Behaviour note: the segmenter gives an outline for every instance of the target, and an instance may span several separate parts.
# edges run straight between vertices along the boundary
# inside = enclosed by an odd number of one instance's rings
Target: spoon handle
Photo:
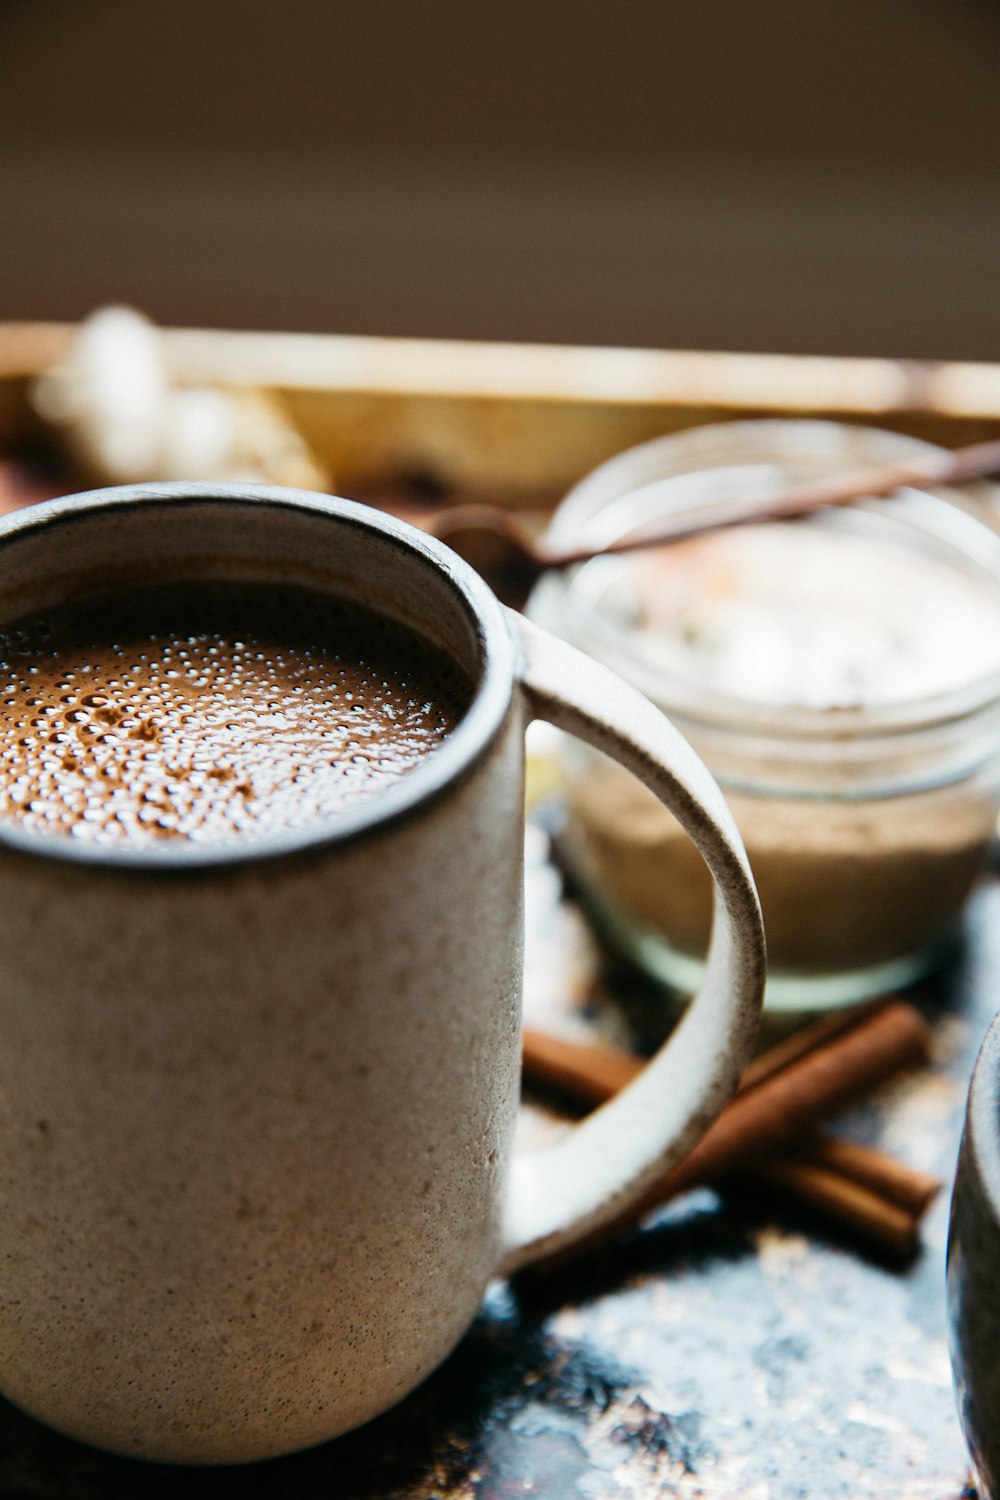
[[[708,508],[696,515],[632,536],[627,536],[599,546],[550,552],[538,550],[537,555],[540,568],[560,568],[588,561],[600,555],[625,553],[664,543],[682,540],[708,531],[760,521],[799,518],[821,509],[848,505],[864,498],[886,498],[907,485],[962,483],[1000,471],[1000,441],[991,441],[933,454],[907,464],[881,465],[794,485],[736,514]]]
[[[707,532],[760,521],[800,518],[823,508],[845,506],[865,498],[884,498],[909,485],[959,484],[1000,472],[1000,439],[949,450],[936,451],[909,463],[870,467],[791,486],[737,513],[719,507],[705,507],[695,515],[665,521],[661,526],[596,546],[551,550],[535,542],[512,513],[497,505],[474,503],[445,508],[435,516],[430,530],[444,541],[463,532],[486,532],[503,539],[525,566],[538,573],[583,563],[601,555],[620,554],[681,540]],[[983,512],[980,518],[990,524],[992,519]]]

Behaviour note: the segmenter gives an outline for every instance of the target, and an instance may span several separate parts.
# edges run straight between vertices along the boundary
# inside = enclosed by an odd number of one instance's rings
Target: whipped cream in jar
[[[948,951],[967,895],[986,862],[1000,807],[1000,536],[946,491],[906,491],[896,497],[818,513],[801,521],[756,523],[714,531],[665,547],[598,559],[540,582],[529,607],[536,618],[628,677],[669,715],[718,779],[740,827],[759,888],[769,948],[768,1006],[796,1010],[852,1002],[914,980]],[[557,510],[547,540],[555,546],[599,544],[701,509],[734,516],[788,485],[859,467],[913,458],[927,446],[894,434],[830,423],[766,421],[699,428],[644,445],[612,460],[582,481]],[[585,747],[566,744],[566,855],[603,927],[634,959],[674,987],[687,991],[697,983],[711,920],[711,903],[693,847],[671,818],[622,772]]]

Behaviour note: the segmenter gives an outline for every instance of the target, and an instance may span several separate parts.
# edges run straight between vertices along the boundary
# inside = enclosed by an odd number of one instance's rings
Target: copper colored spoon
[[[640,534],[622,537],[598,546],[553,550],[537,543],[509,511],[491,504],[466,504],[444,509],[435,516],[429,529],[438,538],[463,551],[457,544],[459,536],[482,532],[500,540],[509,556],[490,559],[491,566],[515,565],[533,575],[586,562],[597,556],[625,553],[678,541],[713,530],[763,521],[796,519],[826,508],[849,505],[863,499],[889,497],[903,487],[936,484],[956,485],[1000,471],[1000,441],[992,441],[932,454],[911,463],[878,466],[795,485],[735,515],[720,512],[715,508],[674,520]],[[975,512],[980,519],[1000,530],[1000,519],[994,519],[983,508]]]

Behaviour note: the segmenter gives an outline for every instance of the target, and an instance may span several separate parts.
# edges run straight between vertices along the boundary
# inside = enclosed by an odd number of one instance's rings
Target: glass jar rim
[[[965,721],[1000,704],[1000,667],[949,688],[884,702],[818,708],[768,703],[700,685],[692,678],[656,666],[636,645],[636,633],[618,624],[596,605],[584,586],[609,564],[620,567],[629,560],[619,557],[596,558],[561,575],[547,574],[537,586],[532,605],[549,625],[626,676],[666,712],[715,731],[756,732],[795,743],[874,740],[935,730]],[[658,516],[699,508],[663,493],[724,471],[768,467],[787,468],[797,478],[805,467],[811,476],[846,464],[834,451],[845,432],[852,438],[850,463],[896,461],[935,450],[932,445],[869,428],[844,428],[834,422],[765,421],[721,424],[672,435],[627,451],[586,476],[558,506],[547,537],[554,544],[605,541],[639,531],[651,515],[595,533],[598,519],[643,497],[668,499]],[[939,561],[955,570],[972,570],[995,588],[1000,605],[1000,536],[944,485],[905,490],[891,500],[862,502],[842,510],[821,512],[801,525],[836,524],[846,517],[854,528],[896,529],[912,545],[936,548]],[[675,467],[656,477],[657,461],[690,446],[721,459],[702,468]],[[727,507],[736,512],[753,498],[736,492]],[[791,431],[797,441],[788,452],[783,441]],[[641,481],[629,487],[629,472]],[[712,439],[725,437],[717,450]],[[982,560],[984,548],[993,560]]]

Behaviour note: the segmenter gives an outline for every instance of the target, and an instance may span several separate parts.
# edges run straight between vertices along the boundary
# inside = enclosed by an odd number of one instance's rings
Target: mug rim
[[[478,574],[444,543],[388,514],[339,496],[264,484],[169,481],[100,488],[42,502],[0,517],[0,552],[27,535],[79,523],[119,508],[175,507],[213,502],[329,516],[335,523],[376,535],[422,562],[452,589],[472,625],[480,651],[480,667],[470,702],[458,724],[432,753],[390,786],[342,813],[274,834],[244,837],[218,843],[163,839],[162,845],[134,846],[97,843],[21,828],[12,820],[0,819],[0,852],[10,851],[64,864],[156,875],[207,872],[323,853],[395,827],[424,810],[469,774],[498,736],[509,713],[516,673],[516,649],[499,601]]]
[[[968,1131],[976,1165],[976,1174],[994,1220],[1000,1226],[1000,1010],[991,1022],[982,1043],[972,1073],[967,1110]]]

